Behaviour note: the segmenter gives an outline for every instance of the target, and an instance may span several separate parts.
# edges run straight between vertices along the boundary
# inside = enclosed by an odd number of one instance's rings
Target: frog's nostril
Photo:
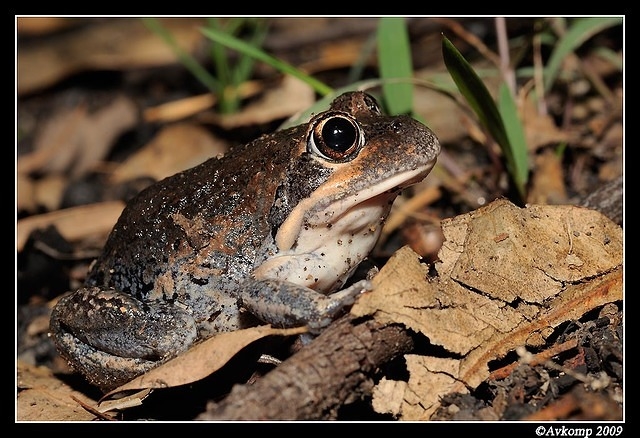
[[[391,124],[391,129],[395,132],[393,133],[399,134],[403,132],[404,128],[402,121],[398,120],[393,120]]]

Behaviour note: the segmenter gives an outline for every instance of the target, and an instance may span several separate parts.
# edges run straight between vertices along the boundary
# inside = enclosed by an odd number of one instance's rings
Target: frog
[[[110,233],[100,255],[91,263],[82,287],[61,297],[51,311],[49,333],[60,355],[88,381],[106,393],[176,357],[197,344],[216,335],[264,324],[276,327],[307,327],[310,334],[317,334],[350,308],[360,295],[372,289],[367,278],[348,283],[356,268],[373,250],[394,201],[402,190],[427,178],[440,152],[440,141],[430,128],[408,115],[387,116],[371,93],[351,90],[336,97],[326,110],[311,116],[307,123],[266,134],[198,165],[150,185],[128,202]]]

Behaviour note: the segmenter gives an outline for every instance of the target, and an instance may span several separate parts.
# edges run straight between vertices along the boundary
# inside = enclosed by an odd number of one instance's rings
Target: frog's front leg
[[[371,290],[371,283],[367,280],[361,280],[346,288],[335,293],[325,295],[309,288],[291,282],[267,279],[259,280],[251,277],[243,282],[240,304],[258,318],[277,327],[291,327],[307,325],[312,333],[316,333],[328,325],[345,309],[352,305],[357,297],[364,292]]]
[[[197,332],[194,318],[185,311],[170,303],[144,303],[129,295],[111,290],[105,291],[95,287],[81,289],[62,298],[53,309],[50,322],[50,328],[53,339],[62,356],[103,390],[112,389],[141,374],[185,350],[196,340]]]

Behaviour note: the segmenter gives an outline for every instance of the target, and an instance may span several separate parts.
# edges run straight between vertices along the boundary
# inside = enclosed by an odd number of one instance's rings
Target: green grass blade
[[[250,56],[271,66],[282,72],[293,76],[304,81],[308,84],[318,93],[323,96],[333,92],[332,88],[318,80],[310,76],[293,66],[268,54],[261,50],[245,42],[230,35],[211,29],[202,28],[201,31],[204,35],[213,41],[235,50],[245,55]]]
[[[482,124],[494,138],[498,144],[502,146],[508,143],[508,140],[501,116],[490,93],[482,81],[471,66],[450,41],[450,40],[443,36],[442,44],[443,52],[443,58],[447,69],[458,89],[476,115]]]
[[[623,22],[621,17],[591,17],[587,18],[578,18],[573,21],[567,31],[554,47],[548,61],[544,72],[545,78],[544,80],[545,90],[549,91],[556,79],[563,61],[567,55],[579,47],[591,37],[607,28],[619,25]]]
[[[368,60],[376,53],[377,47],[377,32],[369,35],[360,50],[357,58],[350,68],[345,82],[350,83],[357,82],[362,78],[366,68]]]
[[[521,195],[524,195],[529,174],[528,149],[523,126],[518,114],[517,106],[509,89],[505,83],[500,84],[498,106],[503,120],[507,136],[509,140],[507,159],[507,164],[510,168],[509,171],[513,175],[513,179]]]
[[[389,113],[393,115],[411,113],[413,108],[413,84],[394,80],[401,79],[412,79],[413,71],[410,46],[405,19],[400,17],[382,17],[379,22],[377,31],[378,41],[378,55],[380,75],[383,80],[383,96]]]
[[[219,100],[218,108],[221,113],[228,114],[237,112],[241,104],[241,98],[238,94],[238,86],[249,79],[253,71],[255,59],[249,56],[239,56],[238,60],[234,63],[228,53],[229,49],[221,44],[212,44],[210,50],[212,60],[214,64],[218,79],[221,84],[221,89],[218,94]],[[247,44],[257,48],[261,47],[268,29],[267,21],[262,19],[240,18],[223,19],[216,17],[206,19],[207,29],[229,35],[237,35],[244,29],[248,30]]]
[[[203,66],[199,64],[197,60],[179,46],[168,30],[155,18],[141,18],[146,27],[159,36],[170,46],[183,65],[206,87],[213,93],[218,93],[221,88],[220,84]]]
[[[254,58],[247,56],[242,56],[235,69],[234,83],[238,85],[250,79],[255,62]],[[249,43],[255,47],[261,47],[267,35],[269,29],[268,22],[263,19],[257,19],[253,24],[253,29]]]
[[[505,158],[507,169],[521,196],[524,200],[525,190],[522,177],[523,170],[518,169],[508,135],[506,131],[502,117],[489,91],[471,66],[452,43],[443,35],[442,45],[443,57],[447,69],[458,89],[478,118],[481,124],[500,146]]]
[[[228,58],[224,46],[218,45],[212,45],[210,49],[210,53],[219,81],[223,84],[229,84],[230,82],[231,70],[228,64]],[[214,17],[216,18],[208,18],[206,22],[209,29],[215,29],[224,32],[220,18]]]
[[[595,49],[593,53],[604,60],[608,62],[621,73],[623,70],[623,58],[620,54],[615,51],[605,47],[600,47]]]
[[[220,86],[216,94],[218,98],[218,109],[221,114],[231,114],[236,112],[240,106],[240,102],[235,92],[235,89],[229,87],[232,83],[232,66],[229,64],[230,60],[225,47],[221,45],[213,44],[210,49],[211,58],[213,63]],[[214,29],[225,32],[227,31],[224,26],[221,18],[207,18],[207,28]]]

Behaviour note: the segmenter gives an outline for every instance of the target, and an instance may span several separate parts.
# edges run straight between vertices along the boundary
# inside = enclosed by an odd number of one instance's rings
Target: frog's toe
[[[318,309],[315,318],[310,318],[307,325],[311,333],[317,334],[329,325],[341,313],[353,305],[357,297],[366,292],[372,290],[372,286],[370,280],[360,280],[352,285],[336,293],[326,296],[322,296],[322,300],[318,302]]]

